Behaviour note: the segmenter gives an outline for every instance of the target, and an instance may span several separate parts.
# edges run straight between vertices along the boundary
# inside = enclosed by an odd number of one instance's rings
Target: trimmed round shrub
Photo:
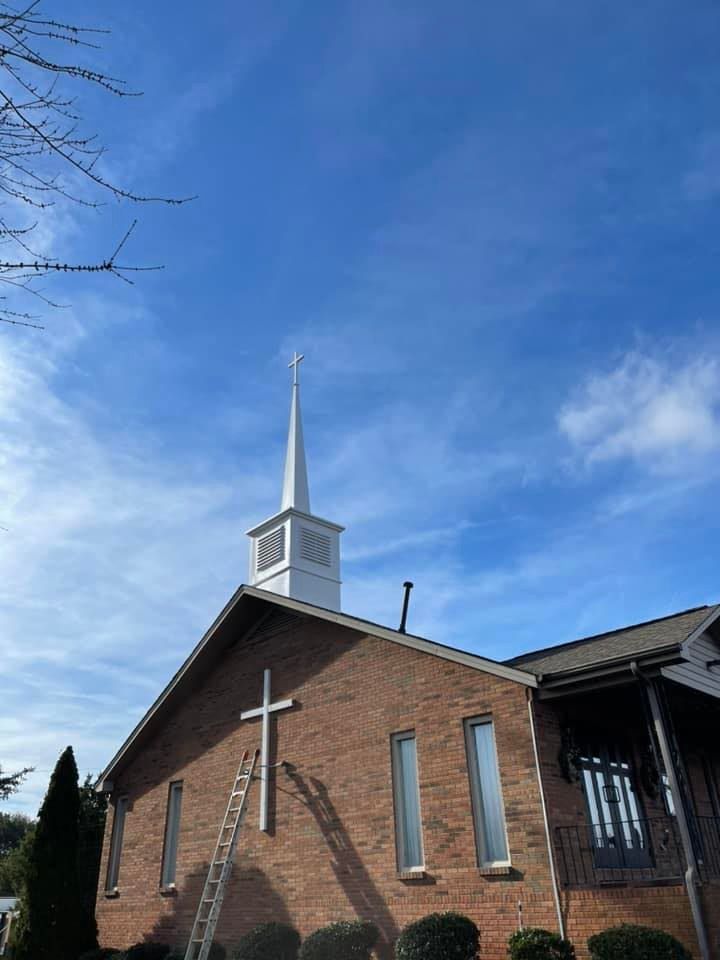
[[[105,947],[101,948],[95,948],[85,952],[79,957],[79,960],[120,960],[123,956],[122,951],[116,948],[110,948]]]
[[[473,921],[463,915],[452,912],[431,914],[406,926],[399,936],[395,946],[395,960],[474,960],[478,956],[479,940],[479,931]]]
[[[213,941],[210,948],[208,960],[225,960],[227,951],[223,945],[217,941]],[[165,958],[165,960],[184,960],[186,951],[186,947],[175,947]]]
[[[588,947],[592,960],[692,960],[691,955],[681,943],[669,934],[657,929],[636,925],[623,924],[606,930],[589,938]]]
[[[165,960],[170,952],[170,945],[148,941],[142,941],[131,946],[124,954],[124,960]]]
[[[301,939],[299,934],[291,925],[275,922],[268,922],[256,926],[242,937],[232,954],[233,960],[297,960]]]
[[[564,939],[558,934],[539,928],[527,928],[517,931],[511,935],[508,941],[508,955],[511,960],[575,960],[575,953],[574,948],[570,941]]]
[[[330,924],[315,931],[303,941],[299,954],[299,960],[369,960],[371,952],[379,937],[379,929],[370,921],[341,921]]]

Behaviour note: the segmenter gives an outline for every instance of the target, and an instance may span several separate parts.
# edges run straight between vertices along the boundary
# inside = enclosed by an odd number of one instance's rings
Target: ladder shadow
[[[253,864],[246,864],[241,861],[235,863],[229,881],[225,899],[216,931],[215,941],[225,946],[229,959],[239,938],[258,923],[273,921],[291,925],[291,919],[284,901],[263,871]],[[174,948],[185,948],[189,938],[210,865],[209,861],[186,876],[175,894],[166,898],[165,909],[152,928],[142,939],[149,942],[167,943]],[[243,923],[238,924],[238,910],[248,913]],[[246,909],[248,903],[252,903],[252,912]]]
[[[277,788],[302,803],[311,813],[332,856],[331,866],[338,881],[358,918],[375,922],[380,930],[380,939],[375,949],[378,957],[387,960],[392,956],[392,948],[399,931],[382,895],[371,878],[341,819],[338,815],[325,784],[315,777],[304,778],[292,764],[284,764],[285,772],[296,788],[295,792],[283,789],[278,783]]]

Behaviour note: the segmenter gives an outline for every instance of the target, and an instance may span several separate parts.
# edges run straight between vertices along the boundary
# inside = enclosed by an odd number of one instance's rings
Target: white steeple
[[[310,504],[299,395],[299,383],[298,370],[300,362],[304,359],[304,355],[299,355],[295,352],[293,359],[288,366],[293,368],[293,378],[291,408],[281,506],[281,511],[290,508],[294,508],[308,514],[310,513]]]
[[[279,513],[247,532],[251,540],[249,584],[272,592],[335,610],[340,610],[340,571],[339,536],[344,528],[311,514],[300,405],[298,367],[304,357],[295,353],[289,365],[293,370],[291,408],[281,505]]]

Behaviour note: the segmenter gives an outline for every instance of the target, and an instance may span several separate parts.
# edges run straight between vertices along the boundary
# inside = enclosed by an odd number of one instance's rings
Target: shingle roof
[[[672,615],[517,656],[505,661],[506,665],[528,670],[538,675],[548,675],[595,665],[624,658],[663,650],[681,644],[709,617],[719,609],[720,605],[698,607]]]

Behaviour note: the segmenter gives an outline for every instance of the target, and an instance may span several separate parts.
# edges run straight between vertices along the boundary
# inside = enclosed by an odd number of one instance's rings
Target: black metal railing
[[[681,840],[675,817],[666,817],[616,822],[612,824],[582,824],[557,827],[555,831],[555,849],[561,884],[570,887],[580,887],[631,881],[672,880],[682,878],[684,870]]]
[[[673,815],[603,824],[581,824],[556,827],[554,836],[556,860],[562,885],[568,887],[585,887],[617,883],[659,881],[682,881],[685,870],[685,859],[677,820]],[[690,822],[700,877],[704,881],[720,879],[720,817],[694,817]]]
[[[696,854],[700,876],[704,880],[720,880],[720,817],[703,816],[692,818],[695,826],[696,842]]]

